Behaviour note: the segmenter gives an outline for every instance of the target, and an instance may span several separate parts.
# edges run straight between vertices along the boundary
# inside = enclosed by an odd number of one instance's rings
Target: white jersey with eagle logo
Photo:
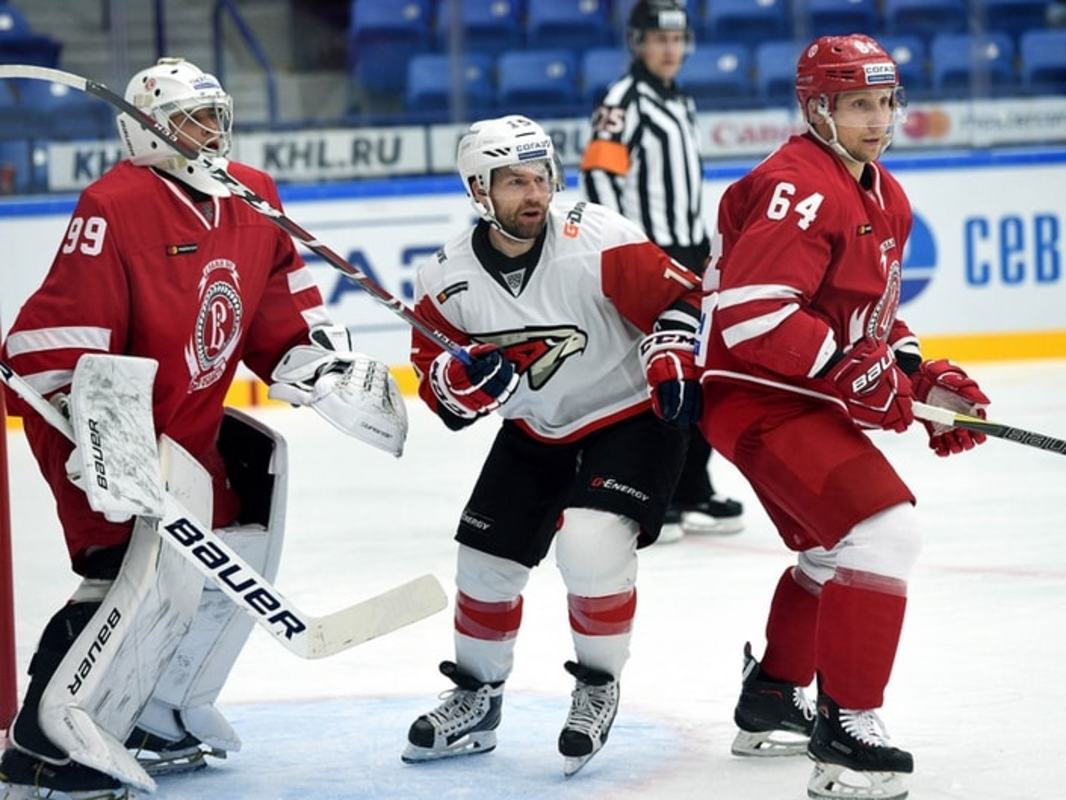
[[[608,208],[585,202],[552,205],[543,238],[527,256],[509,259],[489,246],[485,222],[452,239],[418,270],[416,310],[422,318],[458,343],[493,343],[499,345],[522,377],[517,391],[499,412],[538,440],[567,441],[649,408],[648,392],[637,353],[638,344],[664,312],[681,300],[699,308],[699,278],[672,260],[649,240],[636,225]],[[425,378],[430,363],[442,350],[436,342],[415,331],[412,342],[412,361],[420,377],[420,396],[439,413],[439,406]]]

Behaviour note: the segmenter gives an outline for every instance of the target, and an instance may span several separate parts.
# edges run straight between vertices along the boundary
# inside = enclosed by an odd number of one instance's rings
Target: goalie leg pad
[[[36,713],[39,730],[56,749],[39,755],[55,757],[57,749],[63,756],[52,763],[74,762],[106,774],[126,785],[149,791],[156,785],[125,749],[122,743],[192,620],[203,587],[203,576],[174,549],[166,547],[150,525],[141,520],[136,524],[119,574],[60,660],[41,691]],[[100,586],[82,586],[80,598],[99,590]],[[12,739],[17,748],[30,749],[16,734]]]
[[[239,736],[213,705],[246,641],[255,622],[228,599],[210,580],[206,582],[195,618],[137,723],[138,730],[129,745],[139,747],[145,733],[180,747],[190,736],[208,746],[210,754],[221,757],[242,747]],[[287,453],[284,439],[266,425],[238,411],[227,409],[218,444],[232,485],[241,500],[243,523],[216,531],[226,544],[271,582],[277,575],[284,535],[287,482]],[[157,766],[151,773],[160,774],[165,770]]]

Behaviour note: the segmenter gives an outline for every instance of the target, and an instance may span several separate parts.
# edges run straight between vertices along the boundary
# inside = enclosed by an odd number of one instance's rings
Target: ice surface
[[[468,759],[413,766],[399,762],[407,727],[449,685],[436,671],[437,662],[453,655],[448,611],[320,663],[300,661],[256,629],[227,686],[221,704],[244,738],[245,749],[199,775],[163,779],[157,796],[170,800],[302,798],[419,798],[477,800],[512,798],[695,798],[706,800],[803,798],[810,766],[806,759],[744,760],[729,755],[743,643],[750,638],[760,654],[768,602],[780,572],[792,561],[736,471],[720,457],[712,470],[718,490],[746,501],[748,530],[730,538],[700,537],[642,551],[633,656],[623,676],[621,710],[609,744],[578,776],[564,781],[555,741],[568,708],[572,681],[561,666],[571,654],[563,586],[550,556],[531,579],[496,752]],[[996,440],[964,456],[938,460],[926,447],[924,432],[917,426],[905,435],[875,434],[919,498],[927,542],[911,585],[907,624],[882,715],[897,743],[916,754],[910,795],[917,800],[1012,800],[1065,797],[1060,725],[1066,711],[1066,457]],[[455,523],[497,426],[487,420],[460,434],[450,433],[411,397],[411,432],[405,456],[400,461],[341,436],[309,411],[270,408],[256,413],[290,440],[290,525],[277,586],[310,614],[331,611],[427,571],[453,587]],[[45,622],[74,588],[49,494],[21,436],[13,436],[11,459],[20,673]],[[971,371],[993,399],[992,418],[1066,438],[1066,361],[974,365]]]

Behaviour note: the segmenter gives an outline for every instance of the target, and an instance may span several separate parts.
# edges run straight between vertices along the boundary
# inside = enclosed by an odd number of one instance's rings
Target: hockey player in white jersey
[[[411,725],[403,761],[416,762],[493,750],[522,611],[522,591],[531,572],[555,542],[556,562],[566,586],[575,658],[564,666],[577,682],[558,743],[567,776],[579,770],[605,743],[618,707],[620,674],[626,661],[636,605],[637,549],[655,541],[683,459],[684,428],[659,423],[650,406],[682,425],[690,422],[699,402],[693,375],[681,370],[679,360],[662,356],[674,342],[692,340],[697,320],[698,278],[651,243],[637,226],[611,210],[584,202],[551,204],[564,182],[551,139],[538,124],[520,115],[476,122],[459,143],[458,172],[481,221],[451,240],[417,274],[417,311],[428,323],[464,346],[472,361],[468,365],[416,331],[411,356],[420,377],[420,397],[454,430],[496,411],[505,418],[458,524],[457,594],[454,619],[456,660],[441,663],[440,671],[456,685],[441,704]]]

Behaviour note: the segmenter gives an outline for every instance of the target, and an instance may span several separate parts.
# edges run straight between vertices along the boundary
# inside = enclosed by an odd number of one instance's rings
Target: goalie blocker
[[[122,785],[149,791],[155,787],[152,775],[204,766],[205,754],[221,756],[241,748],[240,738],[213,705],[254,623],[232,602],[142,520],[138,520],[124,559],[115,579],[87,578],[45,630],[31,666],[31,684],[10,736],[15,751],[6,752],[0,770],[8,783],[63,787],[72,771],[77,789],[114,789]],[[286,487],[286,447],[279,435],[247,416],[228,408],[218,441],[231,483],[243,502],[239,524],[217,531],[226,543],[271,581],[276,574],[283,537]],[[179,446],[163,436],[160,456],[168,489],[201,518],[211,518],[211,482],[208,473]]]

